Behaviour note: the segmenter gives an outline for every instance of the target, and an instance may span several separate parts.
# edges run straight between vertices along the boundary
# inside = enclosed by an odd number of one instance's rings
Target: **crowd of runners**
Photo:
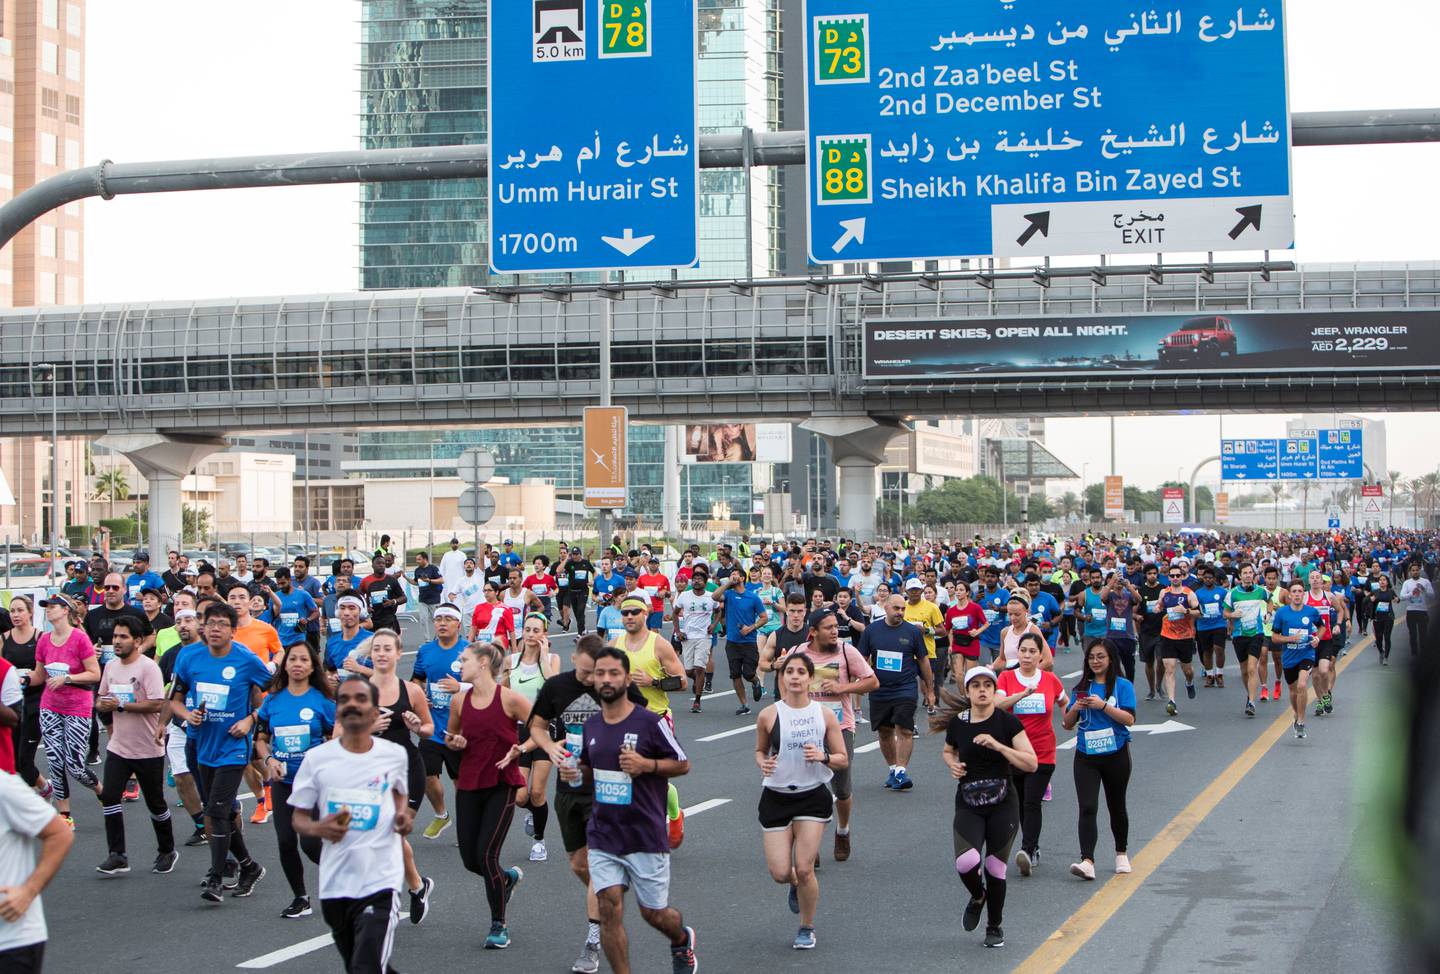
[[[158,573],[140,551],[129,573],[112,572],[102,558],[71,566],[66,584],[37,601],[17,594],[0,615],[0,971],[40,971],[47,936],[39,895],[63,864],[75,829],[103,828],[108,854],[93,870],[107,878],[131,872],[124,803],[143,799],[154,833],[153,873],[174,873],[182,847],[204,848],[198,897],[217,909],[254,896],[269,867],[246,840],[247,830],[273,827],[287,898],[277,917],[324,916],[348,972],[385,972],[401,915],[421,925],[437,889],[416,846],[451,833],[465,869],[478,875],[491,922],[478,947],[511,948],[508,913],[526,873],[501,855],[518,817],[532,863],[547,862],[557,833],[577,885],[571,909],[580,945],[573,972],[630,971],[625,894],[667,948],[675,973],[698,969],[697,936],[672,894],[670,862],[686,831],[675,781],[692,772],[671,707],[700,714],[717,677],[735,691],[735,718],[754,729],[760,855],[798,920],[794,949],[816,948],[822,855],[843,863],[853,855],[856,721],[867,717],[887,766],[884,789],[911,792],[916,747],[939,750],[954,782],[953,842],[963,930],[985,924],[984,945],[1001,948],[1009,868],[1026,877],[1041,866],[1043,820],[1063,731],[1074,731],[1073,783],[1080,854],[1068,872],[1084,882],[1097,879],[1101,794],[1119,875],[1129,873],[1130,730],[1145,703],[1175,716],[1203,691],[1230,692],[1237,718],[1287,711],[1295,739],[1343,703],[1336,660],[1361,647],[1386,666],[1396,625],[1420,647],[1440,562],[1440,535],[1378,531],[892,541],[882,544],[750,541],[680,551],[619,543],[524,559],[511,545],[398,560],[383,540],[364,576],[343,558],[322,579],[303,556],[284,566],[190,564],[176,551]],[[1079,678],[1062,679],[1055,658],[1075,651]],[[479,889],[444,894],[479,904]],[[1241,680],[1225,685],[1232,654]],[[318,864],[313,899],[306,862]]]

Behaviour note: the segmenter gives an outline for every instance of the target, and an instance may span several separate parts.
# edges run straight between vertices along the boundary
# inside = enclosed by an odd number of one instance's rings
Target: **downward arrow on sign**
[[[634,236],[633,228],[625,228],[621,237],[602,236],[601,240],[614,248],[627,257],[632,255],[645,246],[654,239],[654,235],[647,235],[638,237]]]

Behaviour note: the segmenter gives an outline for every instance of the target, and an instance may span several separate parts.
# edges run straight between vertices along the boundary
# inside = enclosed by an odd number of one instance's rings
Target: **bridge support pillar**
[[[680,449],[683,426],[664,426],[662,510],[662,532],[667,538],[680,539],[681,507]]]
[[[152,558],[162,565],[167,550],[181,547],[183,522],[181,483],[205,457],[228,448],[224,438],[204,435],[140,433],[136,434],[108,434],[97,441],[100,445],[126,456],[148,482],[149,527],[148,546]]]
[[[824,437],[829,444],[832,458],[839,472],[839,531],[845,537],[863,541],[873,540],[876,533],[877,467],[884,462],[887,447],[894,438],[911,431],[905,424],[892,420],[879,420],[866,417],[846,417],[842,418],[819,418],[801,422],[801,427]]]

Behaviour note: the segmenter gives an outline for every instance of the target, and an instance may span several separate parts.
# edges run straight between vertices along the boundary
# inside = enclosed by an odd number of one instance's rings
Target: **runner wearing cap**
[[[162,576],[150,570],[150,557],[148,551],[136,551],[132,560],[132,572],[125,581],[127,601],[133,609],[142,609],[141,594],[147,589],[165,590],[165,582]]]
[[[640,689],[649,710],[669,720],[673,728],[668,692],[685,690],[687,683],[684,665],[671,644],[647,626],[651,609],[649,599],[629,595],[619,604],[623,630],[611,644],[624,650],[629,657],[632,683]]]
[[[468,644],[460,635],[462,619],[459,609],[452,603],[442,603],[432,614],[437,637],[419,647],[410,679],[425,691],[433,724],[432,734],[419,742],[419,751],[424,764],[425,780],[424,790],[435,816],[423,832],[425,839],[436,840],[451,824],[440,774],[444,769],[453,783],[459,775],[460,755],[445,746],[444,732],[448,724],[453,695],[463,691],[459,679],[462,668],[461,655]]]
[[[82,610],[76,602],[67,596],[57,594],[39,602],[52,631],[40,635],[37,642],[35,668],[30,675],[30,684],[46,686],[40,701],[40,725],[42,742],[49,757],[49,775],[57,811],[73,829],[68,780],[73,777],[84,788],[99,794],[99,782],[86,764],[91,733],[92,689],[101,680],[101,666],[94,646],[84,631],[78,628]]]
[[[957,784],[952,832],[955,857],[955,867],[971,897],[962,915],[963,930],[974,931],[984,910],[987,918],[984,946],[997,949],[1006,945],[1002,926],[1009,856],[1019,825],[1019,804],[1013,785],[1013,772],[1034,773],[1039,763],[1020,719],[996,706],[997,676],[992,668],[980,665],[965,673],[966,700],[946,690],[939,713],[930,719],[931,730],[945,732],[944,760]]]

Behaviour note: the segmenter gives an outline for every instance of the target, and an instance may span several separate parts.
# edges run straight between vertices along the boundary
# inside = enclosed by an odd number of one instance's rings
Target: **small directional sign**
[[[695,0],[507,0],[489,3],[489,263],[494,273],[512,273],[691,267],[697,262],[699,137],[697,123],[697,16]]]

